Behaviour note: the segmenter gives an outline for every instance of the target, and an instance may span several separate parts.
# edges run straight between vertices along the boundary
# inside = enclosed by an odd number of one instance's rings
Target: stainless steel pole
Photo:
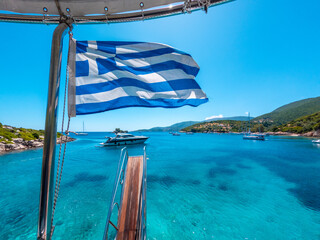
[[[60,23],[56,28],[53,34],[51,52],[49,80],[49,84],[45,130],[45,135],[43,151],[43,156],[41,178],[41,180],[39,210],[38,229],[37,240],[50,240],[52,207],[53,197],[54,181],[55,155],[57,124],[57,112],[60,80],[61,64],[63,40],[69,26],[65,23]]]

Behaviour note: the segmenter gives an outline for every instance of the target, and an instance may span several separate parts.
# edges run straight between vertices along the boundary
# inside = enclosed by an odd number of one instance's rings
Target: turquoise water
[[[234,240],[242,239],[253,240],[287,239],[291,240],[304,239],[309,240],[320,239],[320,148],[304,138],[269,137],[265,142],[245,141],[238,135],[197,134],[191,135],[172,136],[167,133],[144,133],[150,137],[147,143],[148,166],[147,213],[147,227],[148,239],[199,239]],[[120,152],[120,148],[109,148],[97,147],[107,134],[90,132],[88,136],[79,137],[77,141],[68,144],[67,155],[55,217],[56,228],[54,234],[54,239],[102,239],[109,202]],[[0,155],[0,239],[36,239],[42,149]],[[143,145],[128,148],[130,155],[142,154]]]

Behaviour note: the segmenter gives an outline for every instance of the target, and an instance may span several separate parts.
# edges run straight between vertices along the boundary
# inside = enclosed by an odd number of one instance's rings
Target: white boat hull
[[[244,138],[242,139],[247,140],[257,140],[264,141],[265,139],[266,138],[262,135],[246,135],[242,137]]]
[[[131,140],[127,139],[129,140],[116,141],[112,142],[107,142],[101,144],[104,146],[115,146],[128,145],[143,144],[147,139]]]

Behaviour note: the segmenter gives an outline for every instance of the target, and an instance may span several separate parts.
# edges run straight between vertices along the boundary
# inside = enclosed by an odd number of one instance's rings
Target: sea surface
[[[312,144],[310,139],[294,137],[268,137],[265,142],[257,141],[243,140],[241,135],[225,134],[201,134],[172,136],[167,133],[139,133],[150,137],[146,144],[148,158],[147,169],[147,239],[169,239],[262,240],[320,240],[320,145]],[[55,215],[55,228],[53,239],[102,239],[121,147],[100,147],[99,143],[103,142],[110,133],[89,133],[89,136],[79,136],[76,141],[68,143],[60,192]],[[0,240],[15,239],[36,239],[42,153],[42,149],[14,153],[0,155]],[[130,155],[138,155],[143,153],[143,145],[127,147]]]

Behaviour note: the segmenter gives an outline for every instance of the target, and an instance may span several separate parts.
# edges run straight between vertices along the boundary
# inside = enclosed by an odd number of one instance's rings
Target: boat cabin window
[[[124,135],[118,135],[115,137],[120,138],[124,138],[135,137],[131,134],[126,134]]]

